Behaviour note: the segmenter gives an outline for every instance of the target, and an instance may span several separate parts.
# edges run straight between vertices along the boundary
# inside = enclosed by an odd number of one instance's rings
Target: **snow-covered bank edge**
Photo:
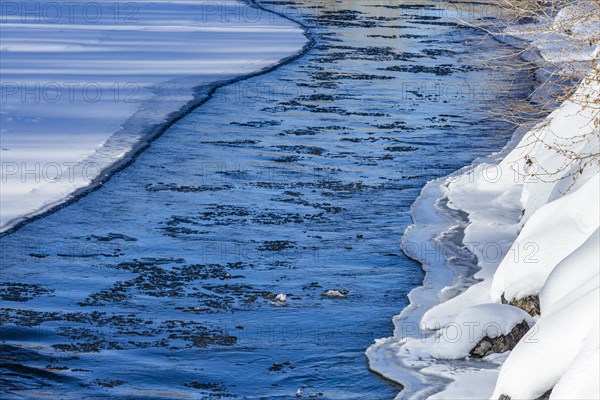
[[[195,87],[190,88],[193,98],[177,110],[170,113],[164,117],[162,122],[153,124],[143,128],[139,137],[134,138],[134,142],[124,145],[120,142],[127,141],[131,142],[131,138],[124,137],[123,132],[125,128],[109,137],[96,152],[78,164],[99,166],[103,167],[98,174],[88,181],[71,188],[61,197],[47,202],[34,211],[22,214],[0,227],[0,237],[13,233],[29,223],[61,209],[77,201],[88,194],[98,189],[115,175],[133,162],[138,156],[175,123],[197,108],[209,101],[218,89],[261,75],[266,74],[284,65],[299,59],[313,47],[314,40],[310,31],[304,24],[270,8],[262,6],[257,0],[240,0],[268,14],[275,15],[290,22],[302,29],[305,43],[298,51],[258,70],[226,79],[214,81],[207,84],[200,77],[195,84],[193,80],[183,82]],[[139,121],[146,119],[152,114],[152,102],[148,101],[122,126],[139,124]],[[120,153],[111,157],[109,164],[105,166],[106,162],[101,151]],[[176,86],[183,84],[177,80],[164,82],[165,86],[172,85]],[[114,149],[110,147],[110,142],[120,143]],[[160,85],[154,89],[161,90]]]
[[[581,107],[581,100],[599,98],[600,89],[597,72],[583,81],[575,94],[537,126],[527,132],[518,131],[504,151],[481,160],[442,180],[428,183],[412,209],[413,225],[407,229],[403,242],[404,253],[422,264],[426,274],[423,286],[415,289],[409,295],[410,305],[394,318],[394,337],[377,340],[367,351],[370,369],[405,386],[397,398],[406,398],[497,399],[502,395],[517,399],[535,399],[546,394],[552,398],[588,399],[598,397],[598,238],[598,168],[594,163],[580,175],[575,164],[545,181],[526,176],[531,167],[529,160],[548,169],[559,168],[564,157],[544,145],[544,138],[566,146],[585,133],[586,139],[567,148],[577,154],[597,153],[600,134],[591,119],[598,113],[598,103],[586,109]],[[486,335],[490,338],[508,336],[523,320],[532,327],[511,352],[492,353],[476,361],[469,353]],[[569,47],[569,43],[552,41],[539,44],[541,52],[548,58],[570,56],[560,49]],[[524,308],[538,296],[542,314],[534,319],[517,307],[502,303],[508,302]],[[473,275],[473,255],[477,257],[477,272]],[[497,332],[481,330],[491,323]],[[572,187],[571,173],[576,173],[578,178]],[[597,50],[589,58],[598,59]]]
[[[516,131],[511,140],[501,151],[476,160],[472,164],[444,178],[428,182],[411,208],[412,224],[406,230],[402,239],[401,248],[406,255],[420,264],[425,272],[423,285],[412,289],[408,295],[409,305],[393,318],[394,332],[392,337],[378,339],[366,351],[369,367],[372,371],[403,386],[403,390],[396,398],[426,398],[441,391],[453,381],[451,377],[456,359],[449,363],[440,360],[438,365],[417,366],[405,363],[399,355],[406,338],[424,340],[432,334],[424,328],[422,320],[425,313],[441,303],[463,292],[471,285],[477,282],[473,277],[477,271],[477,260],[474,254],[463,246],[465,228],[469,223],[466,213],[448,207],[445,189],[446,182],[456,180],[461,176],[466,175],[477,165],[496,165],[513,149],[527,130],[523,128]],[[490,378],[483,370],[481,378]]]

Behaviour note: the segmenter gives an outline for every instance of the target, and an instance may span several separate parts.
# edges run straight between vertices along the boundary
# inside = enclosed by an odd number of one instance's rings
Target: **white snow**
[[[206,0],[117,1],[113,0],[66,2],[42,0],[34,2],[3,2],[0,15],[0,47],[1,137],[0,154],[2,165],[0,230],[5,230],[26,217],[35,214],[63,201],[76,190],[86,186],[106,168],[122,158],[142,140],[196,99],[200,99],[215,82],[262,70],[298,52],[307,42],[301,27],[272,13],[250,7],[247,3],[233,0],[212,1]]]
[[[343,298],[347,297],[347,291],[345,290],[337,290],[329,289],[331,290],[327,290],[321,294],[324,295],[322,296],[333,298]]]
[[[562,308],[551,314],[544,314],[534,327],[534,334],[527,340],[519,342],[503,365],[492,398],[497,398],[502,394],[518,399],[536,399],[559,383],[568,371],[571,376],[576,371],[570,372],[569,370],[578,357],[586,357],[590,351],[597,351],[598,345],[598,316],[600,311],[598,305],[599,290],[596,282],[595,287],[572,301],[569,305]],[[562,390],[564,396],[578,400],[577,391],[572,392],[568,389],[580,389],[573,386],[573,377],[565,376],[566,381]],[[595,362],[588,363],[586,368],[591,368],[598,363],[596,358]],[[597,392],[593,398],[599,398]],[[590,391],[593,387],[584,388]],[[575,380],[582,380],[575,376]]]
[[[443,392],[435,393],[428,398],[434,400],[456,399],[465,400],[478,400],[490,398],[492,394],[492,390],[497,379],[497,371],[477,368],[478,369],[469,369],[465,375],[453,370],[453,374],[447,373],[442,376],[451,377],[452,381]]]
[[[599,317],[599,293],[600,237],[597,228],[595,233],[581,246],[558,264],[546,281],[540,295],[541,317],[535,327],[530,341],[519,343],[507,360],[500,373],[495,394],[507,394],[516,398],[536,398],[554,387],[551,399],[599,399],[598,381]],[[527,373],[527,380],[517,379],[518,375]]]
[[[588,239],[600,224],[600,208],[589,205],[600,204],[600,181],[596,175],[579,189],[563,197],[544,205],[537,210],[527,222],[510,250],[513,254],[526,252],[525,247],[530,246],[534,252],[531,257],[505,257],[499,266],[494,276],[490,294],[496,300],[500,300],[502,293],[509,300],[521,298],[539,293],[555,266],[566,257],[571,254]]]
[[[410,305],[395,319],[394,337],[378,340],[367,351],[370,367],[388,378],[406,385],[398,398],[470,399],[497,398],[505,394],[514,399],[535,399],[552,389],[550,399],[600,399],[599,381],[600,225],[600,173],[597,156],[600,150],[600,128],[594,122],[600,115],[600,77],[592,69],[573,95],[544,120],[520,137],[518,133],[505,151],[438,182],[429,183],[413,208],[414,224],[406,231],[403,247],[407,254],[423,263],[426,274],[424,285],[410,292]],[[445,231],[461,226],[461,222],[452,219],[437,199],[447,198],[447,207],[469,214],[462,243],[477,257],[479,271],[473,276],[480,281],[467,288],[456,255],[439,260],[427,255],[416,243],[439,243]],[[543,25],[508,32],[526,37],[537,45],[546,59],[561,63],[581,62],[598,63],[600,48],[572,46],[570,34],[548,35]],[[481,327],[492,322],[503,335],[524,318],[532,328],[510,353],[486,356],[482,361],[465,358],[484,333]],[[580,38],[597,31],[599,16],[595,14],[581,26],[573,25],[569,16],[573,8],[560,11],[555,22],[565,31],[576,32]],[[501,303],[501,296],[508,300],[520,299],[532,295],[539,295],[541,315],[533,318],[520,309]],[[584,166],[572,155],[578,155],[591,161]]]
[[[422,339],[408,339],[402,350],[420,356],[427,355],[441,359],[460,359],[468,356],[470,351],[486,336],[492,339],[508,334],[516,325],[525,321],[533,326],[533,321],[529,314],[518,308],[508,305],[490,303],[468,307],[460,312],[453,321],[439,326],[435,335]]]
[[[286,298],[287,298],[286,294],[278,294],[275,298],[275,300],[280,302],[284,303],[286,302]]]
[[[597,228],[593,235],[590,236],[584,244],[559,263],[552,271],[539,295],[541,311],[544,315],[550,314],[566,305],[564,300],[569,298],[570,294],[575,294],[581,291],[586,291],[598,284],[598,260],[600,260],[600,238],[599,231]],[[576,275],[571,272],[576,269],[578,272]]]

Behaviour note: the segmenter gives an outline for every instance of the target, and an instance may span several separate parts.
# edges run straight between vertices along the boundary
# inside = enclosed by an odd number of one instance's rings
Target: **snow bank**
[[[411,303],[395,320],[394,337],[379,340],[367,350],[370,367],[388,378],[407,385],[398,397],[447,399],[490,398],[535,399],[550,391],[550,399],[600,399],[598,368],[599,364],[600,242],[600,171],[598,165],[600,146],[600,128],[595,122],[600,115],[600,79],[597,69],[590,71],[573,95],[544,120],[509,146],[500,159],[496,156],[438,182],[427,185],[413,212],[423,212],[423,201],[430,207],[426,219],[414,214],[414,225],[407,230],[403,243],[441,243],[446,232],[464,226],[463,248],[477,257],[478,271],[472,276],[478,281],[466,288],[464,276],[470,270],[456,267],[461,251],[457,249],[442,261],[427,259],[426,254],[405,246],[408,255],[422,262],[427,273],[423,287],[415,289],[409,296]],[[586,62],[597,66],[600,48],[570,46],[569,35],[554,35],[550,41],[541,28],[543,39],[530,30],[528,38],[538,44],[546,58],[559,63]],[[498,335],[505,335],[523,319],[532,327],[518,342],[510,353],[493,354],[480,359],[470,358],[470,352],[485,334],[480,328],[493,322]],[[560,11],[555,23],[566,31],[587,34],[600,26],[598,15],[590,19],[596,26],[571,26],[573,9]],[[533,318],[508,303],[518,306],[539,297],[540,315]],[[468,215],[467,222],[447,217],[453,210]]]
[[[533,320],[528,314],[519,308],[508,305],[490,303],[469,307],[460,312],[453,321],[439,327],[435,334],[426,338],[413,340],[408,339],[402,350],[406,352],[421,356],[425,354],[440,359],[457,359],[468,357],[472,348],[486,336],[492,339],[502,336],[508,335],[516,325],[524,321],[533,326]]]
[[[599,231],[597,228],[593,235],[580,247],[563,260],[552,271],[539,295],[540,299],[541,312],[545,315],[550,314],[568,304],[570,294],[577,295],[577,293],[591,289],[598,284],[598,270],[596,261],[600,260],[600,238]],[[577,274],[572,273],[573,269],[577,269]]]
[[[530,245],[535,252],[528,260],[518,257],[505,257],[495,273],[491,289],[491,295],[498,302],[503,294],[508,301],[531,295],[537,295],[541,290],[550,274],[559,262],[572,253],[587,240],[600,224],[598,207],[591,206],[600,204],[600,180],[592,178],[583,187],[564,197],[551,202],[541,207],[536,211],[523,228],[511,250],[515,254],[519,249]]]
[[[599,272],[598,237],[600,202],[600,176],[596,160],[581,173],[574,173],[580,166],[571,155],[599,154],[600,131],[593,121],[599,114],[598,103],[585,105],[583,99],[600,99],[600,84],[596,72],[592,72],[583,82],[571,99],[565,102],[543,122],[526,134],[517,147],[498,164],[497,171],[504,177],[499,179],[481,172],[488,166],[478,166],[475,173],[476,187],[453,191],[453,187],[469,186],[459,181],[448,184],[449,204],[469,213],[470,224],[466,231],[465,242],[478,240],[483,243],[492,243],[496,232],[505,257],[497,265],[475,248],[482,270],[477,276],[485,280],[452,301],[463,306],[501,300],[512,301],[539,295],[541,315],[526,339],[520,341],[501,367],[492,398],[497,399],[503,394],[515,399],[536,399],[552,389],[550,398],[580,399],[599,398],[598,375],[581,374],[585,369],[598,370],[598,334]],[[476,189],[489,196],[492,206],[468,200],[460,190],[468,192],[477,200]],[[508,251],[503,251],[508,238],[518,229],[518,234]],[[449,302],[438,307],[450,309],[455,305]],[[522,209],[522,217],[514,218],[515,212]],[[479,287],[477,296],[472,295],[475,287]]]
[[[598,384],[598,349],[599,343],[598,330],[600,310],[599,305],[599,269],[600,261],[599,254],[600,238],[597,231],[586,243],[573,252],[556,267],[546,282],[540,295],[541,317],[533,329],[534,334],[526,341],[520,342],[507,359],[500,372],[493,398],[497,398],[502,394],[518,399],[535,399],[554,388],[551,399],[599,399]]]
[[[307,43],[302,28],[286,19],[236,0],[117,1],[113,0],[66,2],[42,0],[34,2],[3,2],[0,15],[1,23],[0,66],[2,189],[0,195],[0,230],[5,230],[24,218],[61,202],[77,189],[88,185],[106,168],[123,157],[144,138],[174,117],[175,113],[204,98],[209,88],[215,83],[264,69],[297,52]]]

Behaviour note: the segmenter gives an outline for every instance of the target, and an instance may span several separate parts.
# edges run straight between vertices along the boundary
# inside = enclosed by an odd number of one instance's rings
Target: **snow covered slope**
[[[0,82],[2,111],[0,115],[2,177],[0,230],[4,230],[26,217],[61,202],[75,190],[87,185],[105,168],[123,157],[154,128],[170,120],[170,115],[195,100],[199,100],[213,83],[263,69],[299,51],[307,43],[302,28],[285,19],[236,0],[116,1],[112,0],[68,2],[43,0],[34,2],[3,2],[1,7]]]

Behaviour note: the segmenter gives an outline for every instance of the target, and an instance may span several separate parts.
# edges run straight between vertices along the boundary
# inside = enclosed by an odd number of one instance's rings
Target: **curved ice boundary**
[[[407,229],[402,245],[406,254],[423,264],[426,275],[423,285],[409,293],[410,305],[394,318],[394,336],[377,340],[367,351],[370,369],[405,386],[397,398],[472,399],[498,399],[503,395],[513,399],[595,399],[600,398],[599,379],[599,339],[600,236],[600,172],[596,161],[600,146],[600,127],[593,122],[600,116],[600,95],[599,48],[573,46],[566,35],[548,38],[542,26],[525,34],[511,32],[532,41],[546,59],[556,62],[586,62],[593,67],[573,95],[533,129],[518,131],[503,151],[480,160],[444,179],[428,183],[412,208],[413,224]],[[504,335],[524,320],[532,327],[511,352],[490,355],[478,361],[469,357],[469,352],[483,337]],[[532,318],[522,310],[506,303],[533,297],[539,298],[540,314]],[[600,28],[600,20],[591,18],[587,27],[563,27],[583,36]],[[582,164],[572,161],[569,154],[578,154],[589,162],[581,173]],[[558,14],[555,24],[571,11],[567,7]]]
[[[45,0],[30,4],[12,3],[2,7],[1,80],[2,97],[1,132],[2,189],[0,193],[0,233],[9,233],[28,221],[64,205],[100,185],[117,170],[123,167],[176,120],[207,100],[217,87],[268,71],[302,54],[310,44],[305,28],[282,15],[271,12],[252,1],[225,0],[217,2],[206,0],[144,1],[138,2],[106,0],[63,3]]]

